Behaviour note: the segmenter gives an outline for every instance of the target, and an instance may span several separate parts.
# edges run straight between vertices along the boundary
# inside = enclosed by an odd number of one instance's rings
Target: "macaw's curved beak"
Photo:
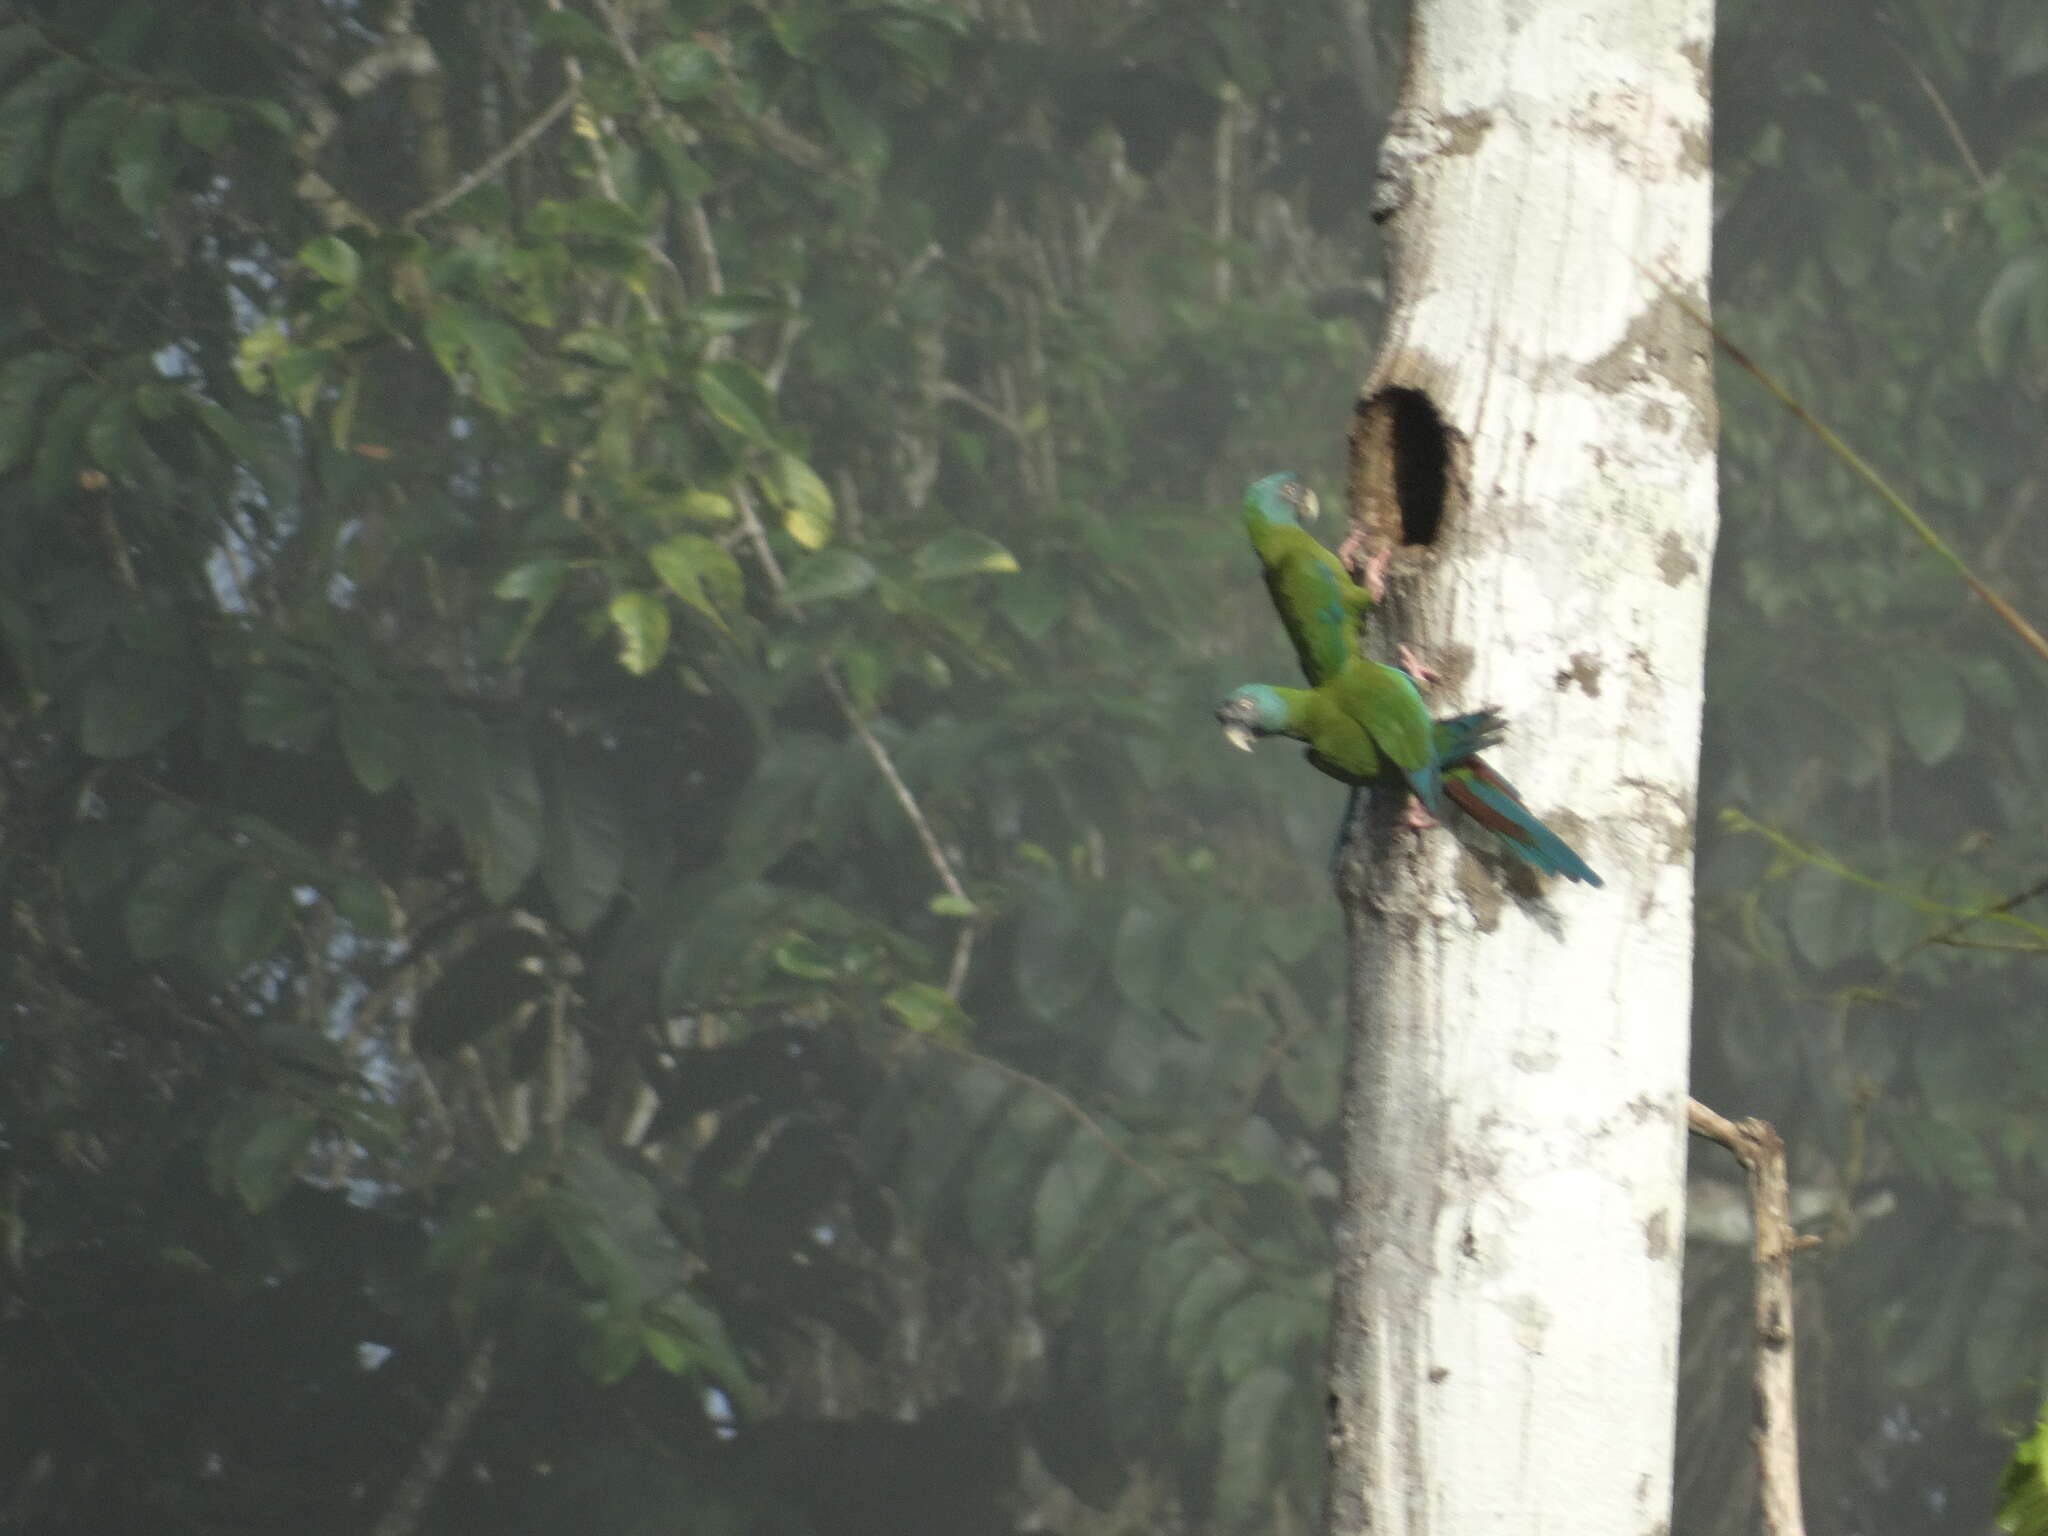
[[[1305,523],[1315,522],[1320,516],[1320,503],[1319,498],[1313,489],[1302,486],[1296,505],[1298,521]]]
[[[1239,749],[1247,752],[1254,751],[1256,739],[1255,733],[1239,720],[1224,720],[1222,724],[1223,733],[1230,744]]]

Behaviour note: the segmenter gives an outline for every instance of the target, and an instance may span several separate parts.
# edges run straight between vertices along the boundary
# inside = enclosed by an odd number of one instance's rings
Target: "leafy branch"
[[[1801,865],[1818,868],[1842,880],[1902,904],[1927,916],[1947,920],[1947,926],[1923,937],[1914,947],[1933,945],[1995,949],[2018,953],[2048,953],[2048,926],[2017,917],[2013,909],[2048,891],[2047,879],[2014,894],[1973,906],[1955,906],[1862,872],[1824,850],[1800,843],[1775,827],[1759,822],[1735,807],[1721,812],[1722,825],[1734,833],[1759,835],[1785,857]],[[1967,940],[1961,934],[1980,922],[1998,923],[2027,935],[2027,942],[2006,944]]]

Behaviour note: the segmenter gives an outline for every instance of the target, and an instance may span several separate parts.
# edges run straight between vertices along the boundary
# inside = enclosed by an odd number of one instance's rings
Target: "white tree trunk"
[[[1646,1536],[1667,1529],[1675,1399],[1692,931],[1692,853],[1707,580],[1715,529],[1715,434],[1709,343],[1665,285],[1704,311],[1710,230],[1708,78],[1712,0],[1413,0],[1409,57],[1375,202],[1390,235],[1393,302],[1383,349],[1359,406],[1352,451],[1352,509],[1379,541],[1401,536],[1390,623],[1373,626],[1375,647],[1403,632],[1444,675],[1434,706],[1501,704],[1513,731],[1490,759],[1608,881],[1603,891],[1559,884],[1539,899],[1441,834],[1397,832],[1382,810],[1342,866],[1354,966],[1345,1179],[1333,1337],[1329,1534]]]

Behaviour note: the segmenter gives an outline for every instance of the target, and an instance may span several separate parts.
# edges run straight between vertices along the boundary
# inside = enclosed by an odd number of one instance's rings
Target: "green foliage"
[[[85,0],[0,25],[0,246],[22,302],[0,324],[0,697],[12,747],[0,776],[10,980],[24,1025],[0,1047],[0,1125],[22,1171],[7,1198],[9,1404],[66,1404],[0,1464],[26,1520],[274,1529],[384,1496],[479,1348],[498,1350],[497,1384],[462,1453],[491,1477],[434,1503],[436,1528],[530,1530],[568,1487],[599,1489],[573,1522],[625,1529],[636,1490],[688,1483],[667,1524],[777,1523],[832,1459],[800,1438],[913,1407],[931,1435],[972,1425],[977,1455],[913,1456],[914,1476],[878,1478],[860,1456],[835,1486],[919,1498],[936,1464],[989,1468],[973,1498],[1006,1500],[1026,1424],[1101,1423],[1093,1441],[1032,1430],[1055,1474],[1111,1504],[1132,1479],[1224,1530],[1313,1505],[1334,1071],[1335,926],[1316,869],[1334,807],[1270,798],[1261,770],[1207,751],[1206,706],[1231,654],[1268,628],[1225,511],[1248,474],[1336,453],[1320,422],[1364,361],[1361,325],[1316,306],[1370,251],[1362,203],[1218,247],[1211,237],[1216,104],[1227,87],[1263,116],[1231,198],[1247,211],[1329,172],[1291,124],[1365,137],[1330,17],[1248,24],[1165,5],[1019,20],[918,1],[600,10],[437,7],[407,40],[377,36],[378,18]],[[882,750],[971,896],[944,883],[868,741]],[[100,1418],[102,1383],[148,1435]],[[189,1347],[259,1328],[275,1348]],[[867,1528],[933,1526],[895,1509]]]
[[[2031,1003],[2047,931],[2036,909],[2048,775],[2036,706],[2048,672],[1861,481],[1736,369],[1722,377],[1724,521],[1715,579],[1702,805],[1726,830],[1701,840],[1698,1096],[1719,1107],[1766,1115],[1830,1178],[1889,1181],[1899,1205],[1814,1276],[1827,1322],[1815,1348],[1802,1313],[1801,1374],[1818,1355],[1830,1411],[1803,1427],[1815,1500],[1874,1530],[1914,1502],[1916,1529],[1977,1529],[2000,1427],[2034,1404],[2047,1334],[2032,1296],[2048,1256],[2039,1227],[2043,1095]],[[2048,572],[2031,513],[2045,328],[2041,276],[2047,30],[2038,8],[1977,0],[1959,7],[1894,9],[1877,26],[1837,6],[1724,6],[1717,60],[1717,320],[1937,527],[1950,548],[2038,625]],[[1849,1422],[1890,1425],[1876,1451]],[[1738,1508],[1713,1527],[1734,1530],[1751,1517]]]
[[[2000,1529],[2012,1536],[2039,1536],[2048,1529],[2048,1465],[2048,1420],[2036,1424],[2032,1433],[2022,1438],[2015,1448],[2001,1484],[1996,1518]]]

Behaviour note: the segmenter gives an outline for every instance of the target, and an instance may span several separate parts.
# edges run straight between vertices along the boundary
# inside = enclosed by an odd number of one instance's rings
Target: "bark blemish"
[[[1511,1062],[1518,1070],[1534,1074],[1554,1071],[1561,1061],[1561,1054],[1553,1047],[1545,1047],[1539,1050],[1515,1050],[1511,1056]]]
[[[1661,289],[1638,314],[1609,351],[1578,369],[1577,378],[1603,393],[1618,394],[1647,382],[1662,383],[1693,406],[1693,414],[1686,433],[1688,447],[1703,455],[1711,448],[1718,418],[1712,387],[1710,359],[1704,333],[1680,295]],[[1692,300],[1692,308],[1705,309],[1702,301]]]
[[[1667,530],[1661,542],[1658,558],[1658,567],[1660,575],[1667,586],[1675,587],[1699,572],[1699,563],[1675,531]]]
[[[1587,651],[1572,654],[1570,667],[1558,670],[1553,681],[1558,692],[1566,692],[1575,684],[1589,697],[1599,697],[1600,691],[1601,663]]]
[[[1475,152],[1492,127],[1494,119],[1492,112],[1481,110],[1474,112],[1444,116],[1438,121],[1446,136],[1442,152],[1449,156],[1465,156]]]
[[[1659,1211],[1648,1218],[1645,1224],[1646,1251],[1652,1260],[1661,1261],[1667,1258],[1671,1251],[1669,1212]]]
[[[1680,130],[1680,169],[1687,173],[1704,175],[1711,167],[1711,140],[1707,131],[1699,127],[1687,127]]]
[[[1429,1373],[1429,1380],[1434,1384],[1440,1384],[1447,1379],[1450,1373],[1447,1367],[1437,1366],[1431,1369]]]
[[[1710,82],[1710,59],[1709,44],[1703,39],[1693,38],[1680,45],[1678,51],[1691,67],[1694,73],[1694,87],[1699,100],[1711,99]]]
[[[1536,1354],[1541,1352],[1551,1319],[1551,1312],[1540,1298],[1532,1294],[1525,1294],[1509,1304],[1510,1320],[1517,1342],[1526,1353]]]
[[[1688,813],[1666,824],[1665,832],[1664,863],[1672,865],[1684,864],[1693,852],[1696,834],[1692,816]]]
[[[1491,933],[1498,929],[1505,900],[1501,890],[1470,851],[1460,848],[1455,876],[1459,890],[1472,912],[1476,926],[1482,933]]]

